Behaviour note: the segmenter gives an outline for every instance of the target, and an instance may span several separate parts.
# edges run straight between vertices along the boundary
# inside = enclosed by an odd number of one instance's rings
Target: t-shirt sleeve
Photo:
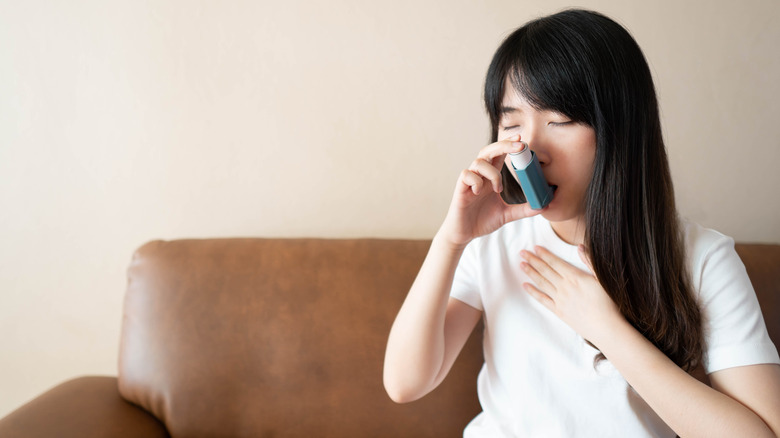
[[[456,269],[450,294],[450,296],[457,299],[482,312],[483,308],[479,285],[479,266],[478,247],[481,241],[480,239],[474,239],[467,245]]]
[[[699,295],[702,307],[705,343],[704,366],[707,373],[733,367],[766,363],[780,363],[776,347],[769,338],[756,295],[744,266],[735,249],[733,239],[719,234],[707,249],[700,260]]]

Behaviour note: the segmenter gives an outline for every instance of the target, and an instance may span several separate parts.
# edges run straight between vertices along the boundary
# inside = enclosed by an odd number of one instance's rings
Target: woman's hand
[[[521,151],[522,147],[519,135],[491,144],[482,149],[471,165],[460,174],[447,216],[438,234],[451,244],[462,247],[475,238],[492,232],[509,222],[538,214],[542,210],[532,210],[528,204],[510,205],[503,201],[500,194],[503,190],[501,171],[508,153]]]
[[[521,263],[521,267],[536,284],[523,283],[524,287],[529,294],[559,317],[583,337],[598,347],[600,341],[609,335],[615,324],[625,321],[617,306],[601,285],[595,276],[568,263],[542,247],[535,247],[535,253],[523,250],[520,255],[525,261]],[[592,272],[592,266],[583,246],[579,245],[579,256]]]

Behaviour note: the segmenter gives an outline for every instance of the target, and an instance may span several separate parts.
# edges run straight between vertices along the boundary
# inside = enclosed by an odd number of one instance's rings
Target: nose
[[[522,141],[526,142],[531,150],[533,151],[542,167],[549,163],[550,158],[543,138],[531,129],[528,129],[521,137]]]
[[[545,166],[549,163],[549,159],[548,155],[544,153],[540,153],[540,150],[535,148],[531,147],[531,150],[534,151],[535,155],[536,155],[539,162],[540,166],[544,167]]]

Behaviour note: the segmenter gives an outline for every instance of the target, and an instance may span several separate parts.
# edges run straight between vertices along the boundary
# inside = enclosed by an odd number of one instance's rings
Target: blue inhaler
[[[553,197],[553,189],[547,183],[544,177],[538,160],[533,151],[531,151],[527,143],[521,142],[523,149],[518,152],[509,154],[512,165],[517,176],[524,194],[528,202],[532,209],[539,210],[543,208],[549,204]]]

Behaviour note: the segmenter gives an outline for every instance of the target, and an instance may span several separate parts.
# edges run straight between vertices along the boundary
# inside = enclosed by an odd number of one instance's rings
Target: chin
[[[560,205],[556,205],[555,199],[542,211],[541,215],[546,219],[551,222],[562,222],[583,217],[581,212],[572,211],[572,209],[563,208],[562,209]]]

